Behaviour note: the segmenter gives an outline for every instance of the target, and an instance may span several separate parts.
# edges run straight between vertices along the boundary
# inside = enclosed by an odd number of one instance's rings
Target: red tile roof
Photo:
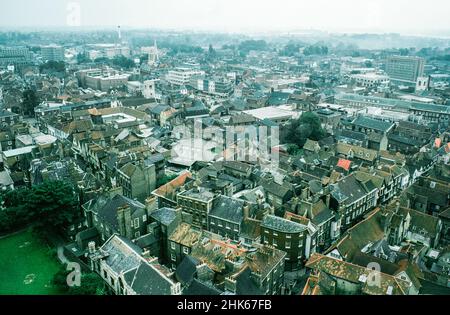
[[[339,159],[337,166],[342,168],[348,171],[350,168],[351,161],[344,159]]]

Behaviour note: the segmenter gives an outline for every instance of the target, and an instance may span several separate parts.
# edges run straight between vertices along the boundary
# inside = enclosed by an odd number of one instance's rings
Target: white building
[[[358,85],[366,87],[374,87],[380,85],[385,85],[389,84],[389,77],[385,75],[382,75],[374,73],[367,73],[365,74],[355,74],[350,76],[352,80],[354,80]]]
[[[205,72],[200,70],[195,69],[186,67],[178,67],[174,69],[169,71],[166,77],[166,80],[170,83],[176,85],[185,85],[189,83],[190,79],[194,76],[198,75],[202,76],[206,73]]]

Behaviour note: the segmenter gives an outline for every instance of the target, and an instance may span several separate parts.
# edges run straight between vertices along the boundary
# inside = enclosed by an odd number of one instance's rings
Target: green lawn
[[[41,243],[34,237],[30,231],[25,231],[20,233],[0,240],[0,295],[9,294],[59,294],[58,290],[50,284],[54,274],[59,270],[59,262],[48,253],[49,247]]]

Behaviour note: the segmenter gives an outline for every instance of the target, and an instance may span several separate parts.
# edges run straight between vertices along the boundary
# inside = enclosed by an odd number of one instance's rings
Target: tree
[[[212,45],[213,44],[210,44],[208,50],[208,54],[211,56],[215,56],[216,52]]]
[[[263,51],[267,49],[268,47],[266,41],[262,40],[247,40],[240,43],[239,48],[240,51],[246,54],[250,51],[252,50],[259,51]]]
[[[288,126],[284,127],[282,139],[283,142],[297,145],[299,149],[302,148],[307,140],[308,139],[314,140],[316,141],[320,140],[325,136],[325,132],[322,128],[319,117],[315,113],[311,112],[304,112],[300,118],[291,122]]]
[[[131,59],[127,58],[124,56],[116,56],[113,60],[113,64],[122,68],[129,69],[134,67],[135,65],[134,61]]]
[[[326,46],[313,45],[305,48],[303,52],[305,56],[314,55],[327,55],[328,53],[328,47]]]
[[[83,273],[81,276],[80,286],[69,287],[68,293],[74,295],[105,295],[105,284],[103,280],[97,274],[90,272],[92,273]]]
[[[40,66],[39,68],[41,73],[48,72],[65,72],[65,65],[64,61],[47,61],[47,62],[41,65]]]
[[[164,185],[171,181],[177,177],[177,175],[164,175],[164,176],[157,180],[156,186],[159,187]]]
[[[72,186],[68,182],[54,181],[48,181],[33,187],[27,203],[28,209],[36,209],[37,215],[40,217],[38,223],[44,227],[47,226],[53,226],[57,228],[66,226],[74,221],[80,214],[78,210],[78,203],[76,194]]]
[[[31,188],[22,188],[2,193],[3,204],[1,210],[0,232],[8,232],[27,225],[33,223],[41,232],[46,233],[48,227],[62,228],[74,222],[81,214],[78,207],[77,195],[72,186],[68,183],[60,181],[49,181]]]
[[[298,145],[293,143],[291,143],[287,145],[287,152],[291,155],[296,155],[298,154],[300,150]]]
[[[37,98],[36,91],[33,89],[28,89],[23,92],[23,111],[25,115],[34,116],[34,109],[39,103],[38,96]]]
[[[299,51],[302,46],[301,44],[289,42],[280,52],[279,55],[282,56],[293,56],[299,53]]]
[[[91,62],[91,61],[87,56],[87,55],[83,53],[79,53],[78,55],[77,53],[77,63],[79,64]]]
[[[62,294],[71,295],[105,295],[105,284],[103,280],[96,273],[90,272],[81,274],[80,286],[72,286],[72,287],[67,284],[67,277],[70,273],[65,268],[61,267],[55,275],[53,276],[52,283]]]
[[[399,51],[401,56],[405,56],[409,55],[409,49],[407,48],[403,48],[399,49]]]
[[[325,132],[322,127],[321,124],[319,117],[314,113],[312,112],[306,112],[301,115],[300,119],[300,123],[305,126],[311,129],[310,139],[317,141],[320,140],[325,136]]]

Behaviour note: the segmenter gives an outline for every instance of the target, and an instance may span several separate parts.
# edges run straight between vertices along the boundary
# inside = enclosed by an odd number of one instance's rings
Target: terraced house
[[[192,217],[192,223],[194,226],[201,227],[207,230],[207,216],[210,211],[212,207],[213,202],[216,196],[209,191],[201,187],[195,187],[191,189],[177,194],[177,202],[179,206],[181,206],[183,211]]]
[[[300,269],[303,265],[305,259],[308,259],[312,252],[314,252],[317,244],[316,235],[316,230],[300,223],[272,215],[266,215],[262,221],[261,226],[261,243],[267,245],[272,246],[287,253],[285,259],[285,268],[290,271]]]
[[[339,213],[340,217],[341,229],[345,230],[362,218],[364,214],[371,210],[376,206],[378,197],[378,190],[371,179],[364,182],[360,182],[355,175],[352,174],[340,180],[336,184],[332,184],[330,188],[331,193],[330,204],[330,208]]]

